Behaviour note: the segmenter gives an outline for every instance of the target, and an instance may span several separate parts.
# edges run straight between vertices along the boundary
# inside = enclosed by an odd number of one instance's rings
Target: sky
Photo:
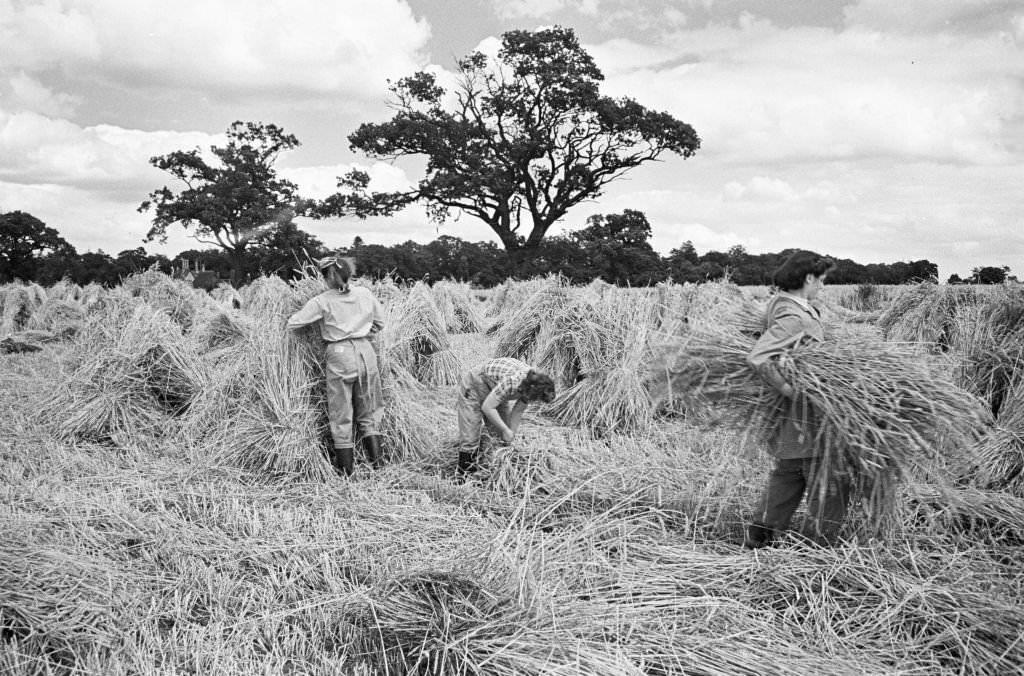
[[[592,215],[640,210],[652,225],[654,247],[663,254],[689,240],[700,253],[741,245],[753,254],[797,247],[869,264],[926,259],[938,264],[941,279],[982,266],[1006,266],[1024,278],[1024,3],[1020,0],[345,0],[0,0],[0,212],[25,210],[54,228],[80,251],[116,253],[141,246],[169,256],[200,246],[180,225],[171,227],[167,244],[143,243],[152,215],[136,211],[153,189],[184,187],[147,162],[154,155],[221,144],[233,120],[274,122],[303,144],[280,158],[276,168],[308,197],[327,196],[339,175],[356,166],[367,170],[380,190],[410,185],[419,179],[416,163],[386,164],[349,151],[346,137],[363,123],[389,119],[387,82],[425,69],[443,76],[462,55],[491,48],[506,30],[571,26],[604,74],[603,94],[627,97],[693,125],[703,144],[689,160],[668,154],[608,186],[603,196],[575,207],[551,233],[577,229]],[[417,206],[389,218],[302,221],[301,226],[331,247],[348,246],[356,235],[369,243],[427,242],[444,233],[474,241],[498,241],[485,224],[467,215],[438,226]]]

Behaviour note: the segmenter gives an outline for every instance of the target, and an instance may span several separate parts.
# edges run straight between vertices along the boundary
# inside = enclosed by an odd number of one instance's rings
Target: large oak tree
[[[367,192],[365,174],[353,173],[339,179],[339,187],[347,190],[321,206],[321,215],[365,210],[370,203],[373,213],[387,214],[413,203],[426,204],[433,219],[441,222],[455,210],[481,219],[498,235],[516,268],[537,249],[549,229],[575,205],[601,195],[604,187],[637,166],[657,159],[666,152],[688,157],[698,149],[701,141],[692,127],[664,112],[651,111],[630,98],[611,98],[598,92],[603,75],[570,29],[558,27],[533,32],[518,30],[505,33],[496,58],[475,51],[458,62],[457,84],[449,94],[431,73],[419,72],[392,85],[394,116],[388,122],[363,124],[348,137],[352,148],[374,158],[391,160],[408,156],[426,157],[425,175],[412,190],[396,192]]]

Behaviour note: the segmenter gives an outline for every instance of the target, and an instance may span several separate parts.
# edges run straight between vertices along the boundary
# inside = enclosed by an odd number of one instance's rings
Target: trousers
[[[851,480],[844,475],[822,476],[820,457],[778,458],[769,476],[767,484],[754,509],[753,520],[755,525],[777,532],[788,529],[792,516],[807,493],[807,519],[802,530],[809,537],[820,542],[830,542],[835,539],[846,516],[852,490]]]
[[[469,370],[464,373],[461,379],[456,407],[459,436],[459,452],[475,453],[479,450],[482,431],[485,420],[482,410],[482,404],[490,393],[490,388],[484,381],[482,375],[476,370]],[[508,425],[510,419],[511,403],[507,401],[498,407],[498,412],[504,422]]]
[[[330,431],[335,449],[353,448],[355,444],[355,430],[362,437],[376,434],[383,415],[383,397],[376,355],[372,345],[367,338],[357,338],[327,343],[325,356],[326,364],[327,397]]]

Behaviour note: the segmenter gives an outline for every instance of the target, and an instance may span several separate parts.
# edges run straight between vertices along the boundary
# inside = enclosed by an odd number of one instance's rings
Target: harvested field
[[[851,314],[831,316],[833,341],[794,360],[791,371],[829,418],[836,462],[862,462],[858,471],[893,468],[884,503],[865,501],[844,527],[842,545],[822,549],[791,533],[770,550],[744,551],[737,544],[769,466],[756,426],[776,405],[743,368],[742,351],[752,340],[765,289],[663,285],[658,288],[573,287],[554,279],[509,283],[481,299],[466,285],[379,286],[389,323],[378,344],[384,378],[386,467],[376,473],[361,461],[352,480],[337,478],[326,462],[321,345],[316,335],[285,336],[284,318],[321,287],[310,277],[291,285],[269,277],[208,304],[160,278],[139,278],[86,307],[80,291],[65,287],[43,298],[25,288],[12,293],[8,323],[56,322],[69,302],[83,305],[79,331],[32,353],[0,355],[0,411],[9,432],[0,439],[0,632],[0,674],[125,674],[1009,674],[1024,666],[1024,498],[1020,495],[1022,375],[1019,366],[980,347],[1009,344],[1017,328],[1014,299],[944,304],[914,318],[891,309],[903,299],[892,290],[832,290],[827,302],[856,314],[888,312],[889,344]],[[465,483],[453,482],[456,379],[462,367],[512,352],[544,364],[559,379],[560,397],[549,409],[530,408],[514,444],[486,443],[481,472]],[[672,378],[659,388],[642,373],[655,359],[670,360]]]

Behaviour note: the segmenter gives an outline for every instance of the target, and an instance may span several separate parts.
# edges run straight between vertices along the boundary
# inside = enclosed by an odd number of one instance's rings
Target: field
[[[1024,370],[1024,291],[1019,287],[826,287],[824,318],[837,349],[806,357],[804,377],[816,377],[813,358],[866,366],[850,378],[869,401],[846,397],[845,383],[830,383],[821,396],[834,403],[844,448],[876,447],[881,469],[859,468],[871,478],[836,547],[817,546],[794,532],[767,550],[742,550],[742,526],[771,466],[761,440],[774,403],[752,380],[714,375],[757,331],[768,290],[715,283],[624,290],[598,283],[572,288],[555,279],[513,282],[488,292],[449,282],[402,288],[388,282],[368,284],[387,307],[387,325],[377,341],[385,381],[387,466],[376,473],[362,462],[350,481],[336,476],[327,461],[320,340],[313,334],[286,335],[283,320],[323,286],[316,276],[289,285],[273,277],[206,295],[153,271],[113,288],[0,286],[0,333],[43,349],[0,355],[2,518],[0,522],[0,674],[1009,674],[1024,669]],[[461,369],[497,354],[516,355],[550,370],[561,394],[549,408],[530,411],[513,446],[488,442],[482,469],[470,482],[454,482],[455,382]]]

